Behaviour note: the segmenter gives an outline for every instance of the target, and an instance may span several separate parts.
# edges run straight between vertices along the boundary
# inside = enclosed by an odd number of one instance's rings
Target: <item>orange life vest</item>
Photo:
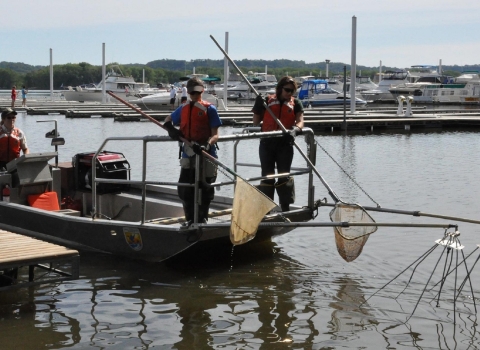
[[[2,126],[0,128],[0,161],[4,162],[8,162],[20,156],[21,146],[21,131],[17,128],[13,129],[10,134],[6,133]]]
[[[192,108],[192,104],[187,104],[182,108],[181,112],[180,129],[186,139],[200,143],[206,143],[211,136],[211,129],[208,116],[207,109],[211,104],[205,101],[201,101],[199,102],[195,102]]]
[[[282,103],[276,98],[276,95],[272,95],[267,99],[267,104],[274,114],[280,121],[286,129],[290,129],[295,125],[296,117],[294,110],[294,98],[292,97]],[[280,130],[280,128],[267,110],[265,110],[263,119],[262,130],[264,132]]]

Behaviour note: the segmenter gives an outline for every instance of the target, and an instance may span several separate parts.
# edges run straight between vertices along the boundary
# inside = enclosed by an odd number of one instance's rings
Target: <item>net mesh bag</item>
[[[377,226],[373,225],[363,225],[365,226],[334,227],[335,239],[337,249],[340,255],[345,261],[350,262],[356,259],[361,253],[368,239],[369,235],[373,233],[377,230]],[[370,223],[374,224],[376,222],[373,219],[361,206],[352,204],[341,203],[337,203],[334,209],[330,213],[330,217],[333,222],[341,222]]]
[[[236,186],[234,195],[230,233],[230,237],[232,244],[237,245],[243,244],[254,238],[259,224],[267,213],[277,206],[273,201],[248,183],[237,177]]]

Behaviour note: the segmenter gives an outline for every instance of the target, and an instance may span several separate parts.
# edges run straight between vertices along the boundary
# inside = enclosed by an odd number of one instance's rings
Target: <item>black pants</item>
[[[275,174],[275,166],[278,173],[290,173],[294,153],[293,146],[284,138],[271,138],[269,139],[263,139],[260,141],[259,154],[261,165],[262,176],[265,176]],[[273,199],[273,186],[277,187],[277,192],[282,210],[286,211],[289,210],[289,204],[293,203],[294,199],[294,190],[292,186],[284,186],[289,181],[290,177],[282,177],[277,180],[276,185],[274,179],[262,181],[263,185],[272,186],[271,196],[265,193]]]
[[[185,216],[187,221],[193,221],[194,217],[195,199],[195,189],[191,187],[178,186],[177,191],[183,205]],[[206,187],[200,189],[199,194],[201,197],[201,203],[199,206],[199,212],[198,219],[200,223],[208,219],[209,206],[214,197],[214,187]],[[186,169],[182,168],[178,182],[181,183],[195,184],[195,168]],[[216,181],[216,177],[209,178],[206,178],[206,182],[210,184]],[[199,186],[203,186],[201,182]]]

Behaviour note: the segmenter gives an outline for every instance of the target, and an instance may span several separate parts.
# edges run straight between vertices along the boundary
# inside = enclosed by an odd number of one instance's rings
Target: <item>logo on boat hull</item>
[[[142,238],[140,233],[138,229],[134,228],[128,228],[124,227],[123,230],[125,238],[127,243],[132,249],[136,251],[140,251],[143,247]]]

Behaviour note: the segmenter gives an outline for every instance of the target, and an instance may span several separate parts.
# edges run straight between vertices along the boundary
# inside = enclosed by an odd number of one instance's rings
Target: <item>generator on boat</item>
[[[129,180],[130,178],[130,164],[122,153],[106,151],[102,151],[97,157],[96,166],[96,177],[99,178]],[[74,169],[75,189],[80,190],[91,191],[92,187],[92,159],[95,153],[96,152],[78,153],[73,157],[72,162]],[[129,185],[126,184],[101,183],[97,185],[97,193],[101,194],[125,191],[129,189]]]

